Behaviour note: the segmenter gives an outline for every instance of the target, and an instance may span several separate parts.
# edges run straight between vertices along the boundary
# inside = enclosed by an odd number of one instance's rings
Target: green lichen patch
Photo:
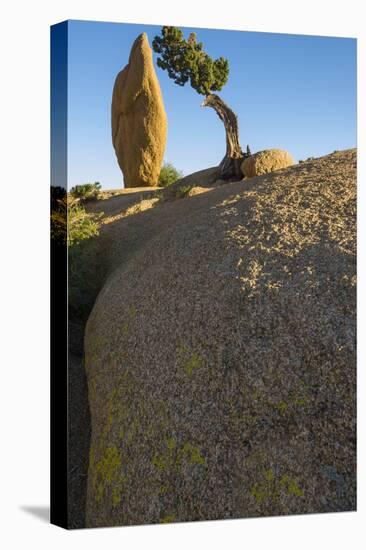
[[[291,397],[293,402],[294,406],[299,407],[305,407],[310,401],[310,392],[308,387],[305,383],[301,381],[297,385],[292,393]]]
[[[161,524],[166,524],[174,522],[176,518],[176,516],[172,514],[168,515],[167,515],[161,518],[160,521]]]
[[[169,438],[167,441],[167,445],[168,449],[172,450],[173,449],[176,447],[176,443],[174,439],[173,438]]]
[[[136,313],[137,311],[135,305],[132,304],[129,309],[129,315],[132,320],[134,320],[136,317]]]
[[[285,488],[286,492],[286,494],[290,496],[293,495],[298,497],[302,497],[304,493],[303,494],[303,490],[299,487],[294,478],[290,478],[290,477],[286,475],[282,477],[280,481],[280,485]]]
[[[112,503],[113,507],[115,507],[119,505],[121,501],[122,490],[119,488],[116,487],[112,489]]]
[[[190,350],[186,345],[179,346],[178,352],[179,360],[186,374],[191,377],[195,371],[203,367],[204,362],[202,357],[195,351]]]
[[[169,485],[168,485],[164,484],[166,485],[161,485],[159,489],[159,495],[162,496],[168,494],[170,492],[170,488]]]
[[[259,482],[253,485],[251,489],[251,494],[259,505],[264,502],[270,500],[275,502],[281,497],[291,496],[302,497],[304,494],[302,489],[300,488],[295,479],[287,475],[284,475],[280,478],[277,477],[273,469],[266,469],[263,474],[263,479]]]
[[[152,463],[158,470],[162,471],[172,467],[175,462],[175,455],[174,451],[175,447],[175,443],[174,440],[169,439],[166,443],[166,448],[160,453],[155,454],[152,459]]]
[[[158,470],[163,471],[168,469],[179,473],[183,464],[197,465],[204,465],[206,461],[199,448],[188,442],[183,443],[180,447],[173,438],[169,438],[166,442],[165,447],[162,452],[155,454],[152,459],[152,463]]]
[[[92,478],[96,496],[98,502],[104,497],[109,486],[116,482],[120,482],[120,476],[121,458],[118,449],[112,445],[107,447],[98,461],[95,461],[95,455],[93,452],[91,465],[92,471]]]
[[[201,368],[203,366],[203,362],[201,357],[196,353],[194,352],[191,357],[186,363],[185,366],[185,370],[188,375],[188,376],[192,376],[193,372],[197,369]]]
[[[268,399],[268,405],[282,416],[287,416],[295,413],[309,404],[310,400],[310,393],[308,388],[304,382],[300,382],[284,392],[284,399],[274,402]]]
[[[174,463],[170,460],[170,457],[163,454],[155,454],[153,458],[152,459],[152,464],[159,470],[164,470],[166,469]]]
[[[107,396],[103,410],[103,419],[90,453],[90,474],[95,502],[104,507],[116,508],[128,502],[134,490],[135,482],[131,477],[137,454],[140,448],[141,437],[150,442],[156,440],[162,433],[167,434],[171,425],[171,421],[166,403],[160,400],[150,402],[139,397],[136,381],[131,373],[125,372],[116,380],[116,385]],[[166,492],[169,492],[169,483],[159,475],[159,471],[173,468],[176,461],[177,444],[174,438],[165,439],[165,448],[154,456],[152,461],[157,470],[145,483],[154,491],[159,490],[159,485],[166,485]]]
[[[281,415],[285,415],[288,409],[288,405],[287,402],[283,401],[280,401],[277,406],[278,409]]]
[[[183,446],[182,450],[186,457],[187,461],[191,464],[198,464],[202,465],[205,464],[206,460],[204,456],[201,453],[198,447],[194,447],[189,443],[185,443]]]
[[[202,467],[206,464],[206,460],[200,449],[189,442],[184,443],[179,445],[173,437],[166,440],[161,452],[155,453],[152,459],[152,464],[156,469],[160,482],[160,487],[157,492],[159,496],[174,492],[175,481],[178,480],[187,473],[187,468]]]
[[[261,482],[254,484],[251,490],[251,494],[255,499],[258,505],[259,504],[268,499],[277,500],[279,496],[279,492],[275,479],[274,471],[271,469],[269,469],[264,472],[264,478]]]
[[[274,479],[274,473],[272,469],[268,469],[265,473],[265,477],[268,482],[272,482]]]
[[[132,304],[128,309],[127,312],[127,318],[123,324],[122,323],[121,331],[123,336],[127,336],[130,330],[130,327],[134,320],[135,320],[137,311],[135,305]]]

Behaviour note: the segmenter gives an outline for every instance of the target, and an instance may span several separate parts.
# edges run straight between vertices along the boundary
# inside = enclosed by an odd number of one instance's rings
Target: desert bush
[[[106,266],[103,255],[107,252],[102,248],[98,236],[79,241],[70,247],[68,253],[69,262],[68,266],[69,270],[69,279],[68,283],[69,297],[69,311],[70,319],[75,325],[83,326],[89,315],[96,297],[102,285],[104,279]]]
[[[172,164],[168,162],[162,166],[158,182],[160,187],[166,187],[171,185],[179,179],[183,178],[183,173],[175,168]]]
[[[315,157],[309,157],[304,160],[300,159],[298,162],[298,163],[302,163],[311,161],[315,160]]]
[[[69,319],[73,326],[73,335],[72,348],[75,353],[82,353],[82,340],[77,334],[83,334],[84,326],[95,300],[104,280],[106,268],[106,263],[103,258],[106,251],[101,244],[99,238],[99,219],[103,214],[91,214],[87,212],[80,202],[80,199],[76,199],[69,193],[59,200],[54,197],[54,204],[51,213],[51,237],[55,245],[68,246],[68,267]]]
[[[99,228],[98,219],[103,214],[91,214],[87,213],[80,203],[69,194],[62,199],[58,200],[58,207],[53,209],[51,216],[51,237],[56,241],[66,243],[70,247],[99,234]]]
[[[51,186],[50,193],[50,201],[51,213],[56,209],[58,208],[58,201],[64,198],[66,194],[66,190],[64,187],[58,186]]]
[[[187,197],[193,186],[191,185],[184,185],[177,188],[176,191],[175,197],[178,199]]]
[[[98,181],[93,183],[87,183],[79,185],[74,186],[70,191],[71,195],[76,198],[84,200],[89,200],[98,198],[101,189],[101,185]]]

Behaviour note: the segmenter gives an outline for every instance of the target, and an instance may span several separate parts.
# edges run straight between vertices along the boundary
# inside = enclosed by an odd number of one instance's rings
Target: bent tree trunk
[[[243,178],[243,174],[241,170],[241,164],[243,160],[248,154],[244,154],[239,143],[239,133],[237,116],[219,96],[215,94],[208,94],[201,106],[212,107],[224,124],[226,133],[226,153],[219,166],[222,179],[226,180],[241,179]]]

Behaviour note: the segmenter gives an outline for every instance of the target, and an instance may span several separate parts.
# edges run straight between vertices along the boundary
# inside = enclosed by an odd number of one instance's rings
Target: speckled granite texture
[[[116,222],[110,234],[111,257],[118,266],[105,283],[87,323],[85,339],[85,357],[92,427],[87,496],[86,523],[89,527],[355,510],[356,504],[356,391],[355,387],[356,273],[356,151],[351,149],[298,165],[278,172],[215,188],[208,192],[161,205]]]

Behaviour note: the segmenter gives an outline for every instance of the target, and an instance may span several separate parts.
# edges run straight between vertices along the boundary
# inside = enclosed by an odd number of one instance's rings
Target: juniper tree
[[[222,57],[213,60],[204,50],[202,42],[197,42],[196,33],[191,33],[188,39],[185,39],[182,31],[176,27],[162,26],[161,36],[156,36],[152,42],[154,51],[160,55],[157,59],[157,63],[160,68],[167,71],[169,76],[177,85],[184,86],[187,82],[200,94],[206,96],[201,106],[213,108],[225,126],[226,136],[226,153],[219,166],[222,179],[242,178],[241,166],[242,159],[249,153],[244,154],[240,146],[237,116],[219,96],[213,92],[220,91],[227,81],[229,73],[229,65],[228,60]]]

